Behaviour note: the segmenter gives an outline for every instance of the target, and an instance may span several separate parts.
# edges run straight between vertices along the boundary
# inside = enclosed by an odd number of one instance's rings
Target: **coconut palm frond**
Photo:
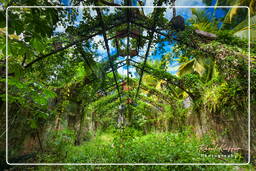
[[[186,74],[192,73],[193,71],[193,67],[195,60],[196,59],[193,59],[185,63],[181,64],[178,70],[177,75],[182,76]]]
[[[205,69],[203,61],[197,60],[196,59],[193,66],[193,70],[199,74],[201,76],[203,76],[204,72],[205,74]]]
[[[249,36],[248,32],[250,29],[250,38],[254,40],[256,40],[256,15],[250,18],[250,27],[249,29],[248,22],[248,18],[246,19],[235,27],[233,30],[234,31],[234,35],[235,35],[241,38],[245,38],[248,39],[248,34]]]

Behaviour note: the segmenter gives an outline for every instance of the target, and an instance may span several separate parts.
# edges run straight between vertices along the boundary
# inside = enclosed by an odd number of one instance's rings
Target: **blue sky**
[[[159,51],[158,50],[156,54],[151,53],[160,45],[155,45],[157,46],[150,49],[152,49],[150,53],[149,59],[154,60],[160,60],[164,53],[172,53],[172,51],[173,45],[168,42],[164,42],[164,46],[163,47],[164,51]],[[93,41],[98,44],[99,44],[98,49],[93,49],[97,54],[97,61],[106,60],[108,59],[106,52],[106,50],[104,46],[102,46],[100,42],[103,42],[103,37],[99,35],[99,36],[94,37]],[[201,1],[203,0],[179,0],[177,1],[176,2],[176,6],[205,6],[205,4]],[[189,8],[177,8],[176,11],[177,11],[177,15],[181,15],[182,16],[186,19],[190,18],[192,16],[191,9]],[[178,62],[174,60],[171,61],[167,71],[173,74],[176,74],[179,66]],[[215,13],[215,17],[218,18],[222,17],[225,15],[225,11],[221,9],[216,9]],[[79,14],[77,17],[76,24],[77,26],[82,19],[83,8],[79,9]],[[167,9],[165,15],[164,15],[169,21],[172,17],[172,11],[171,9]],[[121,68],[120,69],[119,67],[118,72],[123,75],[127,75],[127,66]],[[151,0],[145,0],[145,5],[148,6],[153,6],[153,1]],[[146,15],[152,12],[154,10],[151,8],[147,8],[149,9],[144,9],[144,11],[145,15]],[[58,32],[62,32],[66,30],[63,26],[59,26],[56,30]],[[132,73],[134,77],[138,74],[135,73],[135,69],[134,67],[130,67],[129,69]],[[116,53],[116,52],[115,48],[110,45],[111,53],[112,55]],[[69,0],[62,0],[63,4],[66,5],[71,5]],[[146,46],[141,50],[140,54],[146,55],[145,54]],[[208,12],[212,14],[214,13],[214,9],[207,9]],[[123,1],[121,0],[114,0],[114,2],[119,4]],[[139,57],[135,57],[135,60],[138,61],[140,60]],[[96,15],[96,13],[92,11],[91,13],[92,15]],[[134,0],[133,5],[136,5],[136,0]],[[212,5],[215,5],[215,0],[213,0]]]

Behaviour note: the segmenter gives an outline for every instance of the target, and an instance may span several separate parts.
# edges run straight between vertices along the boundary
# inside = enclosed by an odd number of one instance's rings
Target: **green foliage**
[[[200,80],[198,75],[192,74],[188,74],[186,75],[185,75],[181,77],[182,81],[182,82],[184,85],[184,87],[190,87],[190,91],[193,92],[198,92],[198,89],[200,89],[202,84]]]
[[[192,16],[189,20],[189,22],[191,22],[194,28],[205,31],[210,32],[216,32],[214,31],[218,30],[218,22],[216,18],[212,17],[212,15],[211,14],[206,12],[205,10],[201,9],[192,8],[191,10],[192,12]]]
[[[56,130],[52,131],[47,134],[46,145],[47,148],[46,153],[42,154],[42,156],[39,156],[39,160],[41,160],[45,162],[59,162],[64,161],[67,156],[67,154],[73,145],[75,141],[75,133],[73,130],[65,129],[63,130]]]
[[[256,40],[256,15],[250,17],[250,23],[251,27],[249,29],[248,19],[249,18],[247,18],[236,26],[233,30],[235,32],[234,35],[238,36],[236,37],[244,38],[248,40],[249,35],[248,33],[250,29],[250,40]]]
[[[215,114],[225,119],[234,118],[236,111],[246,111],[248,83],[248,63],[247,58],[248,42],[232,35],[237,28],[232,31],[228,30],[219,31],[219,20],[209,16],[202,10],[192,10],[193,16],[188,22],[193,24],[187,25],[185,30],[177,33],[171,28],[170,23],[164,16],[165,8],[155,10],[141,20],[135,21],[138,25],[132,24],[134,29],[140,29],[139,34],[143,35],[140,44],[130,34],[130,47],[144,49],[148,36],[144,34],[145,29],[137,25],[151,28],[153,24],[158,26],[155,31],[164,30],[172,39],[155,36],[152,45],[156,46],[153,56],[163,52],[161,60],[147,61],[144,67],[142,63],[137,66],[145,69],[138,96],[134,99],[139,78],[129,78],[129,92],[119,85],[121,101],[114,85],[115,81],[119,83],[127,78],[117,73],[116,81],[110,64],[114,63],[114,71],[118,65],[117,60],[122,60],[116,54],[112,56],[113,60],[104,61],[105,56],[98,53],[103,42],[84,38],[98,32],[102,33],[103,24],[98,18],[90,15],[90,9],[83,10],[81,24],[75,23],[79,12],[71,9],[32,9],[24,8],[23,10],[9,9],[9,54],[8,103],[13,111],[11,117],[19,119],[10,127],[16,129],[15,125],[23,125],[26,134],[32,134],[42,130],[42,143],[46,153],[38,155],[40,162],[95,163],[147,163],[160,162],[164,163],[191,162],[241,162],[240,160],[232,159],[202,158],[200,149],[201,145],[213,145],[211,139],[205,138],[200,139],[191,131],[187,131],[188,119],[197,119],[195,114],[205,112],[209,116]],[[127,12],[126,9],[119,9],[113,14],[106,14],[109,10],[102,9],[103,13],[103,19],[106,28],[121,21],[124,16],[121,12]],[[4,23],[0,20],[0,46],[1,72],[5,70],[4,54],[5,50]],[[208,170],[205,166],[174,166],[172,167],[150,167],[149,170]],[[195,33],[195,29],[199,29],[217,34],[217,39],[209,40],[199,36]],[[120,113],[124,115],[127,126],[133,126],[106,132],[106,128],[115,129]],[[177,59],[180,64],[178,75],[173,75],[167,71],[170,62]],[[128,28],[124,23],[106,32],[109,39],[120,31]],[[49,5],[50,2],[28,0],[24,3],[28,5]],[[67,28],[64,33],[57,33],[53,31],[60,25]],[[221,166],[213,166],[209,170],[227,170],[232,168]],[[112,47],[117,43],[123,48],[126,44],[123,40],[112,41]],[[251,86],[252,97],[255,97],[256,84],[252,81]],[[174,47],[170,53],[165,49],[166,41]],[[256,54],[256,48],[255,43],[251,43],[252,56]],[[252,79],[256,77],[255,65],[252,65]],[[125,112],[119,110],[120,103],[126,105]],[[5,103],[5,95],[1,93],[1,105]],[[132,170],[137,168],[133,166],[119,169]],[[2,77],[0,86],[4,88],[5,79]],[[64,166],[68,171],[77,168],[70,166]],[[13,1],[14,5],[25,5],[19,1]],[[82,1],[83,4],[95,4],[92,1],[88,2]],[[62,47],[54,47],[55,43],[60,43]],[[59,49],[66,46],[70,48],[63,50]],[[0,11],[0,19],[5,17]],[[96,171],[99,167],[90,167]],[[189,99],[189,106],[184,105]],[[219,154],[218,150],[210,153]],[[227,127],[225,134],[230,133]],[[219,137],[214,137],[216,143]],[[15,136],[10,142],[15,142]],[[149,168],[141,167],[141,170]],[[127,101],[128,97],[132,102]]]
[[[224,31],[218,32],[218,36],[217,41],[224,44],[231,45],[234,47],[243,48],[243,50],[247,51],[248,45],[248,40],[244,40],[234,36],[228,31],[222,30]]]
[[[118,97],[118,94],[112,94],[110,95],[101,97],[92,103],[90,104],[89,109],[90,110],[94,111],[98,110],[103,111],[105,110],[101,108],[103,107],[107,107],[105,106],[108,105],[112,103],[112,102],[115,103]]]
[[[94,139],[89,142],[85,142],[82,146],[67,148],[68,141],[61,149],[64,153],[68,150],[65,161],[68,162],[81,163],[156,163],[163,163],[182,162],[186,163],[197,162],[204,162],[208,163],[217,162],[224,162],[221,160],[216,158],[206,157],[202,157],[203,152],[200,151],[201,145],[211,145],[211,138],[207,137],[204,139],[200,140],[193,135],[189,130],[178,133],[153,133],[142,136],[141,132],[131,128],[126,128],[123,130],[118,130],[113,133],[106,133],[100,134]],[[170,167],[173,169],[179,169],[192,170],[193,166],[188,167],[182,166]],[[238,159],[225,158],[226,162],[239,162]],[[211,168],[214,170],[221,169],[223,166],[215,166]],[[218,150],[207,153],[214,155],[219,154]],[[65,166],[66,169],[70,169],[75,168],[72,166]],[[198,166],[198,169],[204,170],[205,166]],[[54,156],[51,161],[55,161]],[[125,169],[129,170],[131,169],[127,168]]]

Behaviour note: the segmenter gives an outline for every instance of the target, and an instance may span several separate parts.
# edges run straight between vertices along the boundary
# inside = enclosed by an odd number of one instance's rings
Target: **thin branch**
[[[23,60],[21,64],[21,66],[24,66],[25,62],[27,58],[27,54],[25,52]]]
[[[63,47],[53,51],[47,54],[43,55],[42,55],[38,57],[34,60],[26,65],[25,68],[27,68],[31,66],[35,63],[44,59],[52,55],[62,51],[71,47],[72,47],[72,46],[84,41],[89,39],[102,33],[100,32],[102,31],[98,32],[88,36],[86,36],[80,39],[70,43],[67,45]],[[113,25],[106,29],[107,30],[109,30],[117,26],[123,24],[121,23]]]

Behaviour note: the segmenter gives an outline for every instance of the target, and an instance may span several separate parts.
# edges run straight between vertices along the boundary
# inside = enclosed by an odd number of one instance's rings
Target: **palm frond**
[[[201,59],[200,61],[200,57],[199,59],[196,59],[193,66],[193,70],[196,72],[201,76],[203,76],[203,75],[205,71],[204,63]]]
[[[193,67],[195,60],[196,59],[193,59],[185,63],[181,64],[178,70],[177,75],[182,76],[186,74],[192,73],[193,71]]]
[[[251,26],[249,29],[248,22],[248,18],[243,21],[239,24],[233,29],[234,33],[234,35],[235,35],[241,38],[245,38],[248,39],[248,32],[250,29],[250,38],[254,40],[256,40],[256,15],[250,18],[250,26]]]

